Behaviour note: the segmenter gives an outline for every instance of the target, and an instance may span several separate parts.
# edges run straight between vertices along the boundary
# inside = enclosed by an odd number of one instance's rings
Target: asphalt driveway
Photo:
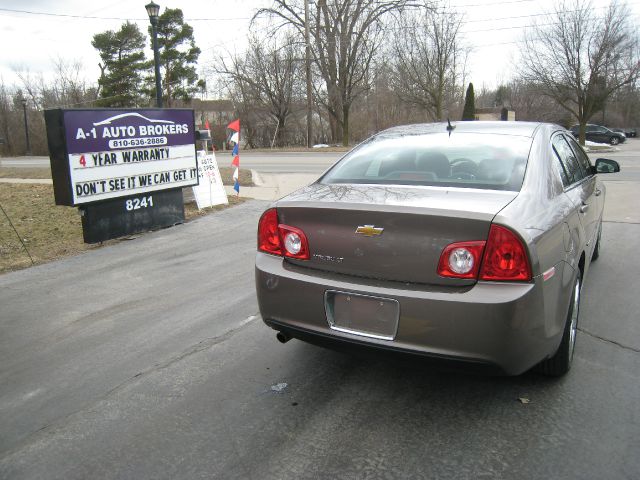
[[[638,280],[640,258],[636,253],[640,224],[617,220],[605,223],[602,254],[586,279],[574,368],[567,377],[555,381],[532,373],[514,378],[492,378],[449,373],[357,358],[293,341],[281,346],[259,319],[253,284],[256,221],[266,203],[251,201],[225,211],[72,258],[0,276],[0,479],[164,478],[313,479],[324,478],[531,478],[638,478],[640,474],[640,338]]]

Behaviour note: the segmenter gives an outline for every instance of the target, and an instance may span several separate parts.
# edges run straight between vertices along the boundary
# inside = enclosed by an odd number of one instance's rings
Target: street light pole
[[[154,55],[155,76],[156,92],[156,105],[159,109],[163,107],[161,80],[158,46],[157,35],[157,29],[160,6],[151,1],[150,3],[145,6],[147,12],[149,17],[152,28],[152,39]]]
[[[31,150],[28,123],[26,106],[27,104],[27,100],[23,98],[22,101],[23,110],[24,114],[24,123],[26,142],[26,155],[29,156],[31,155]]]

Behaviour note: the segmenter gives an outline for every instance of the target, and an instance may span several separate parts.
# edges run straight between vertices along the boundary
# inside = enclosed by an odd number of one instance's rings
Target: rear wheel
[[[620,141],[618,137],[611,137],[610,139],[610,143],[611,145],[615,145],[619,144],[619,140]]]
[[[581,275],[579,270],[573,287],[571,300],[562,339],[559,348],[553,356],[541,362],[536,368],[541,373],[551,376],[561,376],[565,374],[570,370],[573,358],[576,338],[579,315],[580,294],[581,286]]]

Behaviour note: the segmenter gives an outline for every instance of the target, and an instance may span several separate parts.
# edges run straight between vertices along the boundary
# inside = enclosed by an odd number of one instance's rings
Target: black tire
[[[620,139],[619,138],[614,136],[610,138],[610,144],[612,145],[616,145],[620,143]]]
[[[544,360],[536,366],[536,370],[548,376],[561,376],[565,374],[570,370],[573,358],[579,315],[580,294],[581,286],[581,274],[579,270],[573,288],[563,336],[557,351],[552,357]]]
[[[591,259],[592,261],[598,259],[600,254],[601,245],[602,223],[601,221],[600,223],[596,241],[592,255]]]

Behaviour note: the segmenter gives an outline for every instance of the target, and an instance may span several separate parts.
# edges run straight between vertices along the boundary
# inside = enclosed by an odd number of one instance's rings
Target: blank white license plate
[[[328,322],[331,328],[338,331],[375,338],[387,340],[394,340],[397,331],[399,316],[399,302],[393,299],[334,291],[326,291],[325,296],[325,306]]]

